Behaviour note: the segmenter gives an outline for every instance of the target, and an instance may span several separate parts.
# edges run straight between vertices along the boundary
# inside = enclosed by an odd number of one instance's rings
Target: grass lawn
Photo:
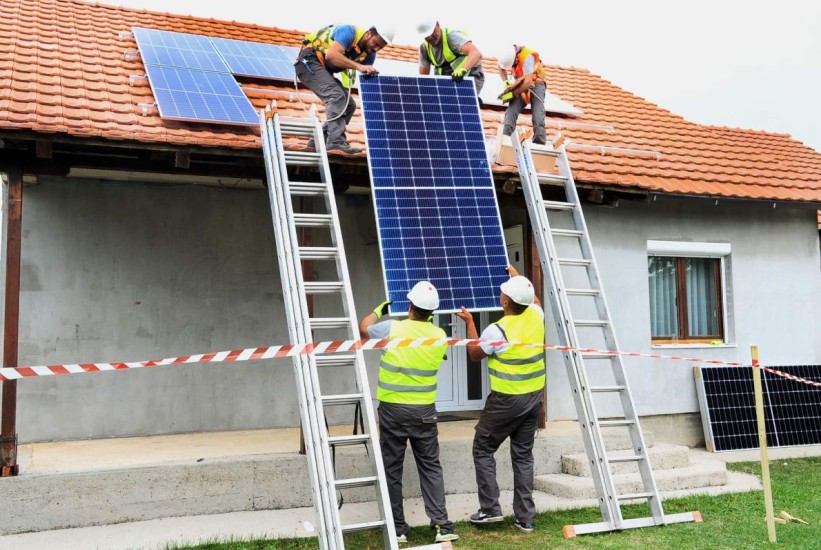
[[[821,457],[770,461],[774,505],[776,516],[782,510],[807,521],[810,525],[791,523],[776,526],[778,542],[774,545],[768,543],[763,492],[731,494],[713,497],[699,496],[664,501],[665,513],[701,511],[703,523],[683,523],[666,526],[627,530],[622,532],[579,536],[566,541],[562,534],[563,525],[601,522],[599,509],[571,510],[538,514],[535,519],[536,531],[530,535],[522,533],[512,526],[513,518],[506,518],[505,522],[482,526],[475,526],[465,522],[456,523],[455,527],[461,538],[453,544],[455,549],[498,550],[514,548],[619,549],[746,549],[778,547],[792,549],[821,549]],[[168,550],[260,550],[318,548],[316,539],[265,540],[216,542],[190,547],[168,546]],[[381,533],[373,532],[346,536],[346,549],[378,549],[382,547]],[[426,527],[412,528],[407,548],[433,543],[433,533]],[[754,461],[727,465],[731,470],[760,475],[760,465]],[[647,505],[623,506],[624,517],[640,517],[649,515]]]

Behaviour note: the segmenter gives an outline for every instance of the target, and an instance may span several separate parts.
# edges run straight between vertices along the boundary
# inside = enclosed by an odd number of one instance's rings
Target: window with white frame
[[[648,244],[648,270],[651,330],[653,344],[682,343],[724,343],[728,341],[726,306],[726,261],[731,251],[730,243],[714,243],[650,240]]]

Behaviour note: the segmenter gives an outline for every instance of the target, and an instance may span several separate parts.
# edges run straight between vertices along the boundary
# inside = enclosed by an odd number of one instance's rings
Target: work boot
[[[522,522],[517,519],[514,523],[514,526],[520,530],[526,533],[532,533],[534,530],[534,526],[532,522]]]
[[[332,144],[327,144],[327,152],[341,152],[347,154],[355,154],[361,152],[361,149],[352,146],[346,142],[342,142],[338,143]]]
[[[307,148],[314,149],[316,149],[315,145],[315,141],[314,138],[310,138],[307,143]]]

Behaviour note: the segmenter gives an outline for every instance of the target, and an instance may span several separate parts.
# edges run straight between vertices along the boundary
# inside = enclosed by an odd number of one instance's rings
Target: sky
[[[710,0],[689,0],[556,1],[550,0],[522,4],[506,2],[452,2],[441,6],[435,14],[423,9],[420,2],[354,2],[319,0],[304,2],[245,0],[104,0],[100,3],[313,32],[329,23],[394,26],[397,44],[418,45],[419,38],[414,29],[417,23],[428,18],[438,19],[444,26],[465,31],[484,55],[495,57],[512,43],[524,44],[538,51],[544,63],[587,69],[624,89],[696,123],[787,133],[821,153],[821,3],[808,0]],[[494,85],[494,76],[488,75],[488,85]],[[528,5],[539,6],[538,10],[529,10]]]

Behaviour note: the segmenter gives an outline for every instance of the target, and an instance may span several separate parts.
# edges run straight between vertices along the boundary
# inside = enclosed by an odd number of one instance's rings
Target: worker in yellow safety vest
[[[498,98],[508,104],[504,119],[503,134],[508,136],[513,133],[519,114],[530,103],[533,128],[533,143],[540,144],[546,144],[545,118],[546,70],[540,61],[539,54],[533,50],[523,46],[515,45],[510,49],[505,50],[498,58],[499,73],[506,86]]]
[[[481,63],[482,54],[464,32],[457,30],[442,27],[438,21],[432,19],[421,22],[417,27],[417,31],[423,38],[419,51],[419,73],[423,75],[429,75],[434,67],[436,74],[452,76],[454,81],[461,82],[467,75],[473,78],[477,96],[481,92],[485,78]]]
[[[398,542],[406,542],[410,528],[404,517],[402,486],[404,458],[407,445],[410,442],[419,475],[425,510],[436,532],[435,542],[453,541],[459,539],[447,515],[443,473],[439,458],[439,451],[436,400],[438,371],[447,349],[445,332],[430,322],[434,311],[439,307],[439,295],[433,284],[427,281],[419,281],[407,295],[409,301],[408,318],[404,320],[381,319],[387,312],[390,301],[383,302],[361,320],[359,327],[362,338],[400,338],[441,340],[443,344],[418,347],[397,347],[384,350],[380,359],[379,378],[377,391],[380,444]]]
[[[478,512],[470,516],[470,522],[478,524],[501,522],[503,518],[496,475],[495,453],[506,438],[510,437],[510,450],[514,481],[513,509],[516,519],[513,525],[527,533],[533,532],[533,521],[536,511],[533,499],[534,473],[533,448],[545,383],[545,330],[544,314],[531,282],[509,265],[508,270],[511,277],[501,285],[500,301],[504,314],[500,320],[484,329],[480,338],[485,342],[466,346],[471,361],[479,362],[486,357],[491,389],[476,427],[473,443],[473,455],[480,508]],[[471,313],[463,307],[456,315],[466,323],[466,336],[470,339],[478,338],[476,327]],[[539,344],[539,347],[512,346],[509,342]]]
[[[330,25],[306,36],[295,63],[295,73],[300,82],[313,91],[326,106],[326,118],[323,129],[327,150],[351,154],[359,153],[360,149],[351,146],[347,141],[345,130],[356,109],[356,102],[350,98],[350,91],[357,70],[367,76],[378,73],[373,66],[378,51],[393,42],[394,34],[392,29],[362,28],[351,25]],[[337,73],[342,73],[342,82],[333,77]],[[315,143],[309,142],[309,147],[315,147]]]

